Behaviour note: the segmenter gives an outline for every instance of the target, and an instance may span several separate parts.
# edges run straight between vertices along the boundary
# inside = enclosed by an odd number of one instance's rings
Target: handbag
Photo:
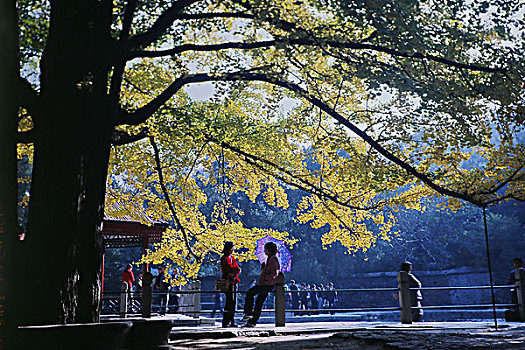
[[[226,292],[228,288],[229,281],[226,279],[217,279],[215,282],[215,290],[221,292]]]

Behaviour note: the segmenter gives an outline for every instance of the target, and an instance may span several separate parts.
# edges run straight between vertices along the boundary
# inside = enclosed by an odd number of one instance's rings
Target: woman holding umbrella
[[[225,241],[220,264],[222,274],[222,278],[228,280],[228,287],[225,293],[226,297],[226,301],[223,314],[222,327],[236,327],[234,319],[236,304],[236,295],[237,285],[240,281],[238,276],[241,271],[236,259],[232,256],[234,245],[232,241]]]
[[[244,308],[244,315],[241,321],[248,321],[243,327],[254,327],[257,323],[261,315],[262,308],[265,300],[269,292],[273,290],[277,281],[277,278],[280,272],[280,265],[276,256],[277,252],[277,245],[273,242],[267,242],[264,247],[264,251],[268,258],[266,262],[261,264],[262,270],[259,279],[259,283],[248,290],[246,297]],[[257,296],[254,308],[254,301],[256,294]]]

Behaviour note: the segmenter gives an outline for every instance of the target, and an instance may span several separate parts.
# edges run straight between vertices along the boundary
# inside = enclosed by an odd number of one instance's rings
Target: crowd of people
[[[312,315],[319,314],[324,309],[335,309],[338,299],[337,291],[336,291],[332,282],[329,282],[325,287],[322,283],[318,284],[298,283],[294,280],[291,280],[290,283],[285,285],[287,300],[287,308],[294,310],[305,310],[303,311],[294,311],[294,315]],[[330,313],[334,313],[332,310]]]

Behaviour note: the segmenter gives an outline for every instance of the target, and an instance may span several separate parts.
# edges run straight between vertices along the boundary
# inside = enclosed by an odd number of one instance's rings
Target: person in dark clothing
[[[222,294],[218,292],[217,293],[213,293],[212,297],[214,302],[213,308],[211,313],[211,317],[214,318],[217,311],[222,312],[223,312],[222,305]]]
[[[292,309],[299,309],[299,297],[298,288],[295,281],[293,280],[291,280],[290,288],[291,294],[291,305]],[[294,311],[294,315],[298,315],[298,313]]]
[[[319,313],[322,313],[323,305],[325,297],[324,293],[320,292],[318,292],[317,295],[317,308],[320,310]],[[325,290],[323,283],[318,286],[318,291],[322,291]]]
[[[421,308],[422,295],[421,290],[417,289],[418,290],[410,290],[410,298],[412,307],[420,307],[417,309],[412,309],[412,322],[418,322],[422,321],[423,311]],[[421,288],[421,283],[412,273],[412,264],[407,261],[402,263],[401,267],[401,271],[407,272],[408,278],[409,288]]]
[[[308,297],[307,288],[305,283],[301,283],[300,288],[301,291],[305,291],[299,294],[300,308],[302,310],[307,310],[308,308]],[[305,315],[308,313],[305,311],[303,312],[301,312],[300,315]]]
[[[236,305],[236,296],[237,286],[240,281],[238,274],[242,271],[241,270],[236,260],[233,256],[234,244],[230,241],[225,241],[220,262],[220,266],[222,274],[222,279],[226,279],[229,281],[227,289],[225,293],[226,299],[222,322],[222,327],[236,327],[235,320],[234,320]]]
[[[324,294],[327,301],[328,307],[330,309],[335,309],[338,299],[337,293],[335,290],[333,282],[329,282],[326,289],[330,291]],[[335,312],[330,310],[330,314],[335,314]]]
[[[158,297],[158,302],[159,306],[158,310],[159,314],[163,315],[166,313],[166,309],[168,305],[168,300],[169,296],[168,293],[171,286],[169,282],[166,281],[165,270],[165,266],[161,265],[158,269],[158,274],[155,279],[153,287],[155,292],[160,293]]]
[[[511,285],[515,285],[516,281],[517,281],[515,275],[516,275],[516,271],[521,270],[525,269],[524,268],[523,260],[520,258],[515,258],[514,260],[513,258],[513,263],[514,269],[510,272],[509,279],[507,283]],[[518,297],[516,288],[513,288],[510,290],[511,294],[511,304],[518,304]],[[517,307],[513,305],[510,309],[513,311],[517,311]]]
[[[169,313],[175,313],[178,311],[179,307],[179,294],[176,293],[180,290],[180,286],[176,285],[175,285],[171,288],[169,296],[169,301],[168,305],[169,305],[168,309]]]

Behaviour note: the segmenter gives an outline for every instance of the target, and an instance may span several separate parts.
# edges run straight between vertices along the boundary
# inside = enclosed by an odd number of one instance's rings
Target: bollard
[[[408,280],[408,273],[404,271],[400,271],[397,276],[398,284],[398,293],[399,293],[398,297],[399,303],[401,310],[401,323],[406,324],[412,324],[411,299]]]
[[[284,288],[285,278],[284,273],[280,272],[277,278],[277,281],[275,287],[275,327],[285,327],[285,292]]]
[[[124,318],[126,317],[128,302],[128,290],[129,286],[126,282],[122,282],[121,286],[120,303],[120,317]]]
[[[518,317],[520,321],[525,321],[525,269],[517,269],[515,272],[515,278],[516,280],[515,287],[517,295],[518,311]]]
[[[193,305],[192,309],[193,313],[192,312],[193,317],[198,319],[200,316],[200,308],[201,294],[199,293],[195,293],[194,292],[192,300],[193,299],[192,305]],[[192,283],[193,287],[193,291],[200,292],[201,288],[201,281],[197,280]]]
[[[150,318],[152,309],[152,291],[153,275],[150,271],[143,273],[142,282],[142,318]]]
[[[188,311],[192,311],[185,305],[191,304],[191,300],[189,299],[191,296],[190,294],[182,293],[179,299],[179,305],[184,305],[179,307],[179,312],[184,315],[188,315]],[[183,286],[181,286],[180,290],[183,291],[189,291],[191,282],[189,282]]]

